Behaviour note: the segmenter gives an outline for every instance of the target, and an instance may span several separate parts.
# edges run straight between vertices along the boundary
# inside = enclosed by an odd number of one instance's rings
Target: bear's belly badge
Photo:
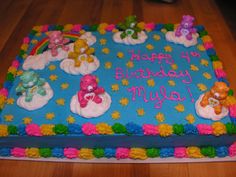
[[[208,100],[209,104],[209,106],[214,107],[219,105],[220,104],[219,100],[216,99],[212,97],[211,96]]]
[[[185,36],[189,34],[189,30],[187,29],[183,29],[185,28],[181,29],[181,34]]]
[[[87,93],[84,95],[84,99],[88,101],[91,100],[93,100],[95,96],[95,93],[93,92],[89,93]]]
[[[126,29],[125,32],[128,36],[131,36],[134,32],[134,30],[132,29]]]
[[[33,86],[33,87],[29,89],[29,92],[34,95],[35,94],[37,93],[38,87],[39,86]]]

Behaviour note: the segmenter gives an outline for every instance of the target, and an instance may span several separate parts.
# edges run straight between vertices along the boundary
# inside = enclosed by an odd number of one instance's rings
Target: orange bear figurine
[[[200,100],[200,105],[203,107],[207,107],[205,106],[209,105],[214,108],[214,110],[215,114],[220,115],[222,111],[222,107],[224,106],[224,102],[228,95],[229,89],[229,87],[225,84],[227,83],[221,82],[215,82],[214,86],[209,90],[211,91],[206,92],[203,97],[201,101]]]

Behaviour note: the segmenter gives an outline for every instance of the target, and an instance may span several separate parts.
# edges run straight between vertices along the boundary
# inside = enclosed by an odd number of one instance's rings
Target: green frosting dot
[[[174,24],[165,24],[164,27],[167,31],[173,31],[174,29]]]
[[[216,156],[216,152],[214,147],[210,146],[206,146],[208,147],[202,147],[201,149],[201,153],[205,156],[212,158],[214,158]]]
[[[90,31],[97,31],[98,25],[96,24],[90,26]]]
[[[125,135],[127,132],[126,127],[123,125],[119,123],[115,123],[112,127],[112,129],[115,133],[120,134],[124,133]]]
[[[100,148],[97,148],[93,149],[93,155],[97,158],[105,157],[104,156],[104,149]]]
[[[173,127],[174,134],[179,135],[183,135],[184,133],[184,126],[181,124],[174,124]]]
[[[13,125],[9,125],[8,128],[8,133],[12,135],[16,135],[18,130],[17,131],[17,127]]]
[[[216,55],[211,55],[209,56],[211,61],[219,61],[219,57]]]
[[[204,30],[199,32],[198,32],[200,37],[202,37],[209,34],[208,33],[206,30]]]
[[[52,155],[52,153],[50,148],[40,148],[39,151],[40,156],[45,158],[53,156]]]
[[[226,125],[225,123],[226,129],[228,134],[233,135],[231,134],[236,134],[236,126],[232,123],[227,123]]]
[[[228,96],[233,96],[234,93],[232,89],[230,89],[228,93]]]
[[[23,57],[24,53],[25,54],[27,53],[23,50],[20,50],[19,55],[21,57]]]
[[[146,149],[146,154],[147,156],[152,158],[157,157],[161,156],[160,155],[160,149],[156,148],[150,148]]]
[[[55,27],[55,31],[56,30],[62,31],[64,28],[64,26],[60,25],[56,25]]]
[[[68,134],[68,130],[67,126],[66,126],[62,124],[57,124],[56,126],[55,124],[54,131],[56,134]]]
[[[33,35],[34,35],[38,32],[35,30],[31,30],[30,34]]]
[[[8,81],[12,81],[10,82],[14,81],[14,75],[11,73],[7,73],[6,80]]]

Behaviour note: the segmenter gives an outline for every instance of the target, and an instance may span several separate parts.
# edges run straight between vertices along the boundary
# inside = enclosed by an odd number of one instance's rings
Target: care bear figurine
[[[62,48],[64,51],[68,51],[69,49],[69,47],[65,45],[69,42],[69,39],[63,37],[63,35],[61,31],[53,31],[48,35],[49,37],[49,43],[48,48],[51,49],[51,53],[53,57],[57,56],[58,54],[58,48]]]
[[[196,33],[196,29],[193,27],[194,17],[193,17],[189,15],[184,15],[180,24],[177,28],[175,32],[175,36],[179,37],[182,36],[186,36],[184,37],[188,40],[192,40],[192,34],[195,34]]]
[[[97,84],[96,76],[94,76],[89,74],[82,77],[80,84],[80,89],[77,94],[79,103],[82,108],[86,107],[89,100],[91,100],[97,104],[100,104],[102,102],[102,98],[98,96],[100,95],[98,94],[102,94],[106,91],[101,87],[98,87],[98,82]]]
[[[207,107],[205,106],[209,105],[214,108],[214,113],[218,115],[221,114],[223,105],[224,105],[224,102],[228,95],[229,89],[229,87],[225,84],[227,83],[221,82],[215,82],[214,86],[209,90],[211,91],[206,92],[203,97],[201,101],[200,100],[200,105],[203,107]]]
[[[42,96],[44,96],[46,95],[46,91],[43,86],[45,85],[45,80],[43,78],[39,78],[39,77],[35,72],[31,71],[25,71],[20,77],[21,82],[20,83],[16,88],[16,90],[17,94],[21,94],[19,95],[25,94],[25,101],[27,102],[31,102],[33,97],[36,93]]]
[[[74,61],[75,67],[80,67],[81,63],[81,61],[88,61],[86,62],[90,63],[94,62],[94,59],[92,55],[94,52],[94,48],[90,48],[85,39],[78,39],[74,44],[74,51],[69,53],[68,58],[73,59]]]
[[[137,20],[136,16],[128,16],[123,23],[119,23],[117,27],[123,31],[120,35],[121,39],[123,39],[127,37],[127,36],[131,36],[134,39],[138,39],[138,32],[141,32],[141,30],[137,25]]]

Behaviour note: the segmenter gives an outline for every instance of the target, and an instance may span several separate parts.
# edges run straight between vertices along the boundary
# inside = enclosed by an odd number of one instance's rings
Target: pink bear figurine
[[[187,40],[192,40],[192,34],[196,33],[196,29],[193,27],[194,17],[193,17],[189,15],[184,15],[180,24],[177,28],[175,32],[175,36],[179,37],[183,35],[184,36],[185,36]]]
[[[96,82],[96,77],[94,75],[88,74],[89,75],[84,75],[81,80],[80,85],[80,89],[77,94],[79,103],[80,103],[81,108],[82,108],[86,107],[89,100],[91,100],[98,104],[102,102],[102,100],[99,96],[99,94],[101,94],[105,92],[105,91],[102,87],[98,87],[97,80]]]
[[[54,57],[58,55],[58,53],[57,49],[61,47],[63,50],[68,51],[69,49],[69,47],[64,45],[67,44],[69,41],[69,39],[64,38],[62,32],[60,31],[54,31],[50,33],[49,36],[49,43],[48,48],[51,49],[51,53],[53,57],[54,55]]]

